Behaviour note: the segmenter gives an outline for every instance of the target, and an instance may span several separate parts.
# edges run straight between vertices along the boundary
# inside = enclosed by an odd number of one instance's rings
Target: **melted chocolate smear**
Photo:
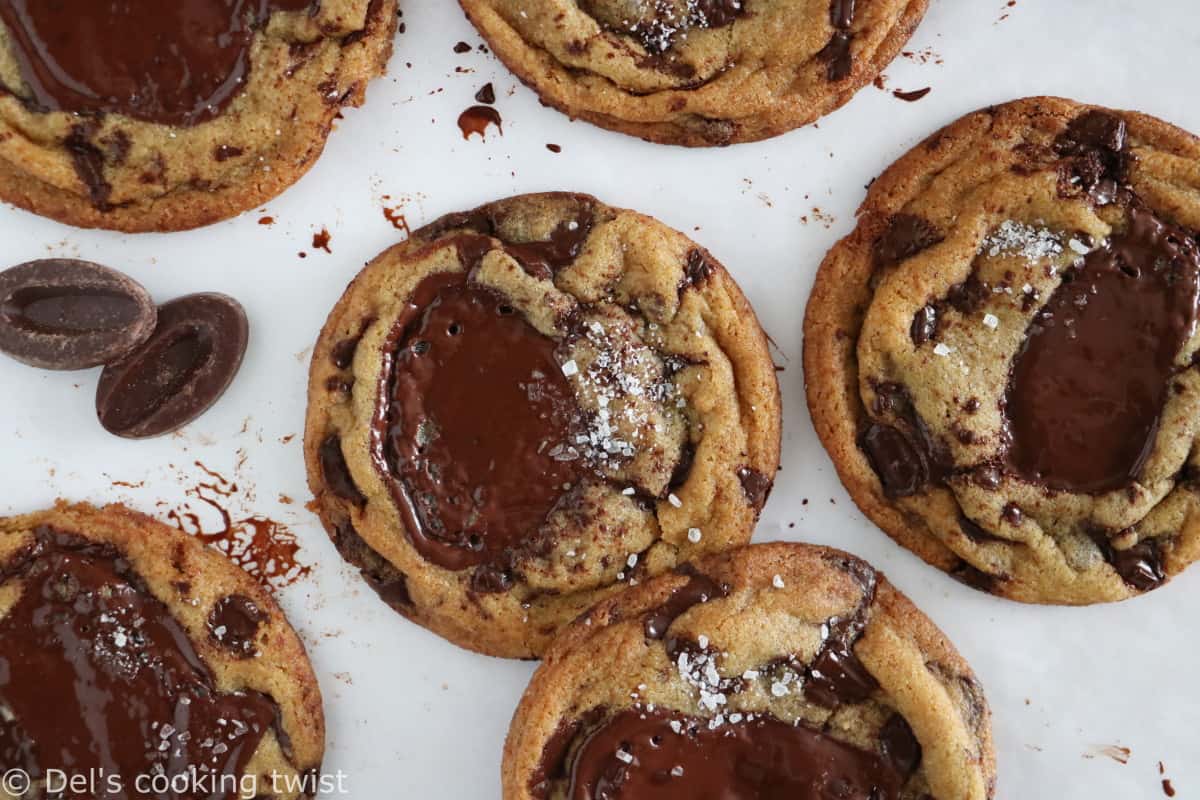
[[[874,243],[874,257],[877,268],[892,266],[942,241],[944,236],[934,225],[923,218],[912,214],[901,213],[892,216],[886,229]]]
[[[269,619],[268,614],[264,611],[251,599],[242,595],[231,595],[223,598],[216,603],[207,620],[208,629],[214,641],[236,656],[243,659],[255,657],[259,652],[256,643],[260,626]]]
[[[595,726],[605,715],[604,708],[595,708],[585,714],[579,719],[573,720],[563,719],[543,747],[542,756],[529,781],[528,785],[531,795],[538,800],[549,798],[553,782],[569,778],[567,759],[572,744],[581,731]]]
[[[24,769],[36,782],[54,768],[73,775],[94,774],[122,775],[130,782],[138,775],[184,776],[194,769],[201,778],[233,777],[210,790],[181,796],[221,800],[237,797],[234,785],[265,734],[277,720],[277,707],[269,697],[254,692],[221,694],[182,626],[173,618],[168,608],[153,596],[132,567],[114,548],[42,526],[35,531],[35,544],[0,571],[0,583],[16,580],[22,588],[20,598],[0,623],[0,719],[0,771]]]
[[[476,105],[468,108],[461,113],[458,119],[458,124],[464,140],[469,140],[472,135],[477,134],[482,139],[486,139],[486,132],[489,125],[495,125],[499,133],[503,136],[503,121],[499,112],[494,108],[484,105]]]
[[[737,474],[747,501],[756,511],[761,511],[767,500],[774,484],[770,477],[749,467],[742,467],[738,469]]]
[[[592,230],[594,223],[590,209],[584,209],[575,217],[561,222],[553,229],[548,240],[540,242],[512,243],[506,241],[504,249],[521,264],[525,271],[534,277],[547,280],[573,263],[580,253]]]
[[[318,455],[324,481],[335,496],[361,507],[366,500],[352,478],[342,449],[340,437],[335,434],[325,439],[319,448]]]
[[[693,800],[716,797],[726,800],[762,800],[767,797],[794,800],[897,800],[905,779],[889,759],[836,740],[804,724],[789,724],[767,715],[758,716],[751,722],[728,724],[710,730],[707,720],[663,712],[631,709],[618,714],[584,740],[574,761],[567,797],[573,800]]]
[[[676,572],[689,575],[688,582],[674,590],[662,605],[648,614],[644,623],[644,633],[648,640],[662,640],[670,627],[677,618],[693,607],[727,595],[729,590],[708,576],[697,572],[688,565],[684,565]]]
[[[0,17],[7,26],[21,74],[30,93],[28,103],[38,111],[117,113],[156,124],[191,126],[217,116],[245,86],[249,69],[249,53],[255,31],[276,11],[302,11],[315,7],[313,0],[126,0],[118,3],[89,0],[0,0]]]
[[[415,291],[385,344],[381,395],[371,437],[376,461],[404,518],[410,540],[428,561],[451,570],[500,562],[506,552],[537,532],[566,491],[563,486],[576,484],[585,468],[580,460],[559,460],[549,454],[560,444],[572,441],[580,410],[556,357],[557,343],[539,333],[498,294],[469,280],[464,273],[440,273],[425,279]]]
[[[1200,249],[1188,232],[1159,220],[1151,211],[1135,205],[1129,209],[1128,227],[1086,257],[1081,266],[1068,273],[1045,307],[1033,318],[1012,369],[1005,403],[1011,440],[1008,456],[1009,468],[1026,479],[1065,491],[1099,493],[1121,488],[1137,480],[1154,443],[1179,351],[1193,336],[1200,307]]]
[[[68,135],[63,141],[63,146],[71,156],[77,176],[88,189],[89,198],[93,206],[100,211],[110,211],[113,207],[109,201],[112,190],[111,185],[104,176],[104,154],[91,141],[94,123],[73,125]],[[5,7],[0,0],[0,10]]]
[[[826,74],[829,81],[839,81],[849,76],[853,67],[851,47],[853,36],[851,29],[854,20],[856,0],[832,0],[830,7],[830,22],[834,30],[832,37],[820,54],[827,62]]]

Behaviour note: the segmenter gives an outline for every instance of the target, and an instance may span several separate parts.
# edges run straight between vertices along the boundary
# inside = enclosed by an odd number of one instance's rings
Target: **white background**
[[[497,798],[500,753],[507,723],[534,665],[483,658],[458,650],[389,611],[343,564],[308,511],[300,438],[303,423],[308,352],[328,310],[361,265],[399,238],[381,208],[398,206],[412,226],[516,192],[574,189],[654,215],[710,248],[739,280],[778,347],[785,412],[784,467],[758,529],[758,540],[799,539],[836,545],[871,560],[939,624],[978,671],[994,711],[1002,799],[1163,798],[1157,762],[1162,761],[1181,798],[1200,798],[1199,567],[1152,595],[1119,605],[1084,609],[1028,608],[964,588],[892,543],[853,507],[813,433],[805,406],[800,358],[802,311],[818,264],[827,249],[850,229],[866,183],[920,138],[970,110],[1025,95],[1052,94],[1145,111],[1200,132],[1196,60],[1200,47],[1200,5],[1193,0],[1017,0],[936,0],[908,48],[930,58],[900,58],[885,71],[888,90],[933,87],[926,99],[909,104],[871,86],[820,124],[763,143],[703,151],[657,146],[594,128],[544,108],[490,54],[452,52],[456,41],[481,42],[452,0],[403,0],[407,32],[399,36],[388,76],[371,85],[367,106],[347,112],[313,172],[262,211],[191,233],[134,236],[82,231],[0,207],[4,266],[51,255],[77,256],[113,265],[143,282],[160,301],[194,291],[219,290],[241,299],[251,315],[252,341],[241,375],[219,405],[179,435],[141,443],[106,435],[93,418],[94,372],[58,374],[38,371],[0,357],[0,514],[33,511],[58,499],[119,500],[160,515],[202,477],[196,460],[239,481],[233,511],[281,519],[298,534],[314,576],[284,591],[281,600],[308,645],[324,690],[328,721],[328,770],[345,770],[350,798]],[[505,134],[463,141],[455,119],[488,80],[495,83]],[[311,251],[311,234],[324,226],[332,233],[332,254]],[[1094,751],[1116,743],[1133,749],[1127,766]],[[113,481],[146,482],[142,488],[113,487]],[[256,224],[264,212],[278,220],[273,227]]]

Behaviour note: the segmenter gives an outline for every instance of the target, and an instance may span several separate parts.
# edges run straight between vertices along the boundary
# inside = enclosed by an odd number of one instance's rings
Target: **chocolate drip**
[[[559,223],[552,231],[548,240],[540,242],[505,243],[505,250],[518,261],[529,274],[539,279],[550,280],[560,271],[569,266],[578,257],[592,230],[593,218],[590,210],[584,210],[576,217]]]
[[[29,93],[27,103],[38,111],[117,113],[156,124],[191,126],[217,116],[247,84],[249,54],[255,31],[276,11],[300,11],[315,8],[314,0],[128,0],[116,4],[89,0],[0,0],[0,17],[7,26],[21,74]]]
[[[617,714],[586,738],[574,760],[567,797],[571,800],[691,800],[718,795],[725,800],[756,800],[785,797],[791,800],[898,800],[905,778],[894,760],[840,741],[802,723],[790,724],[768,715],[756,715],[754,720],[710,728],[707,720],[667,712],[630,709]]]
[[[1081,265],[1064,274],[1062,283],[1029,326],[1026,339],[1013,364],[1004,405],[1012,442],[1007,455],[1009,468],[1026,479],[1060,490],[1097,493],[1123,488],[1139,478],[1153,447],[1180,353],[1195,331],[1200,301],[1200,249],[1189,232],[1160,220],[1149,210],[1136,204],[1129,208],[1127,228],[1087,255]]]
[[[0,623],[0,720],[0,772],[21,768],[37,781],[53,768],[74,775],[98,774],[119,775],[130,781],[139,775],[183,776],[193,769],[206,778],[240,777],[263,736],[278,721],[277,707],[269,697],[255,692],[219,693],[209,670],[199,658],[185,630],[135,573],[131,564],[112,547],[43,526],[35,530],[35,543],[0,570],[0,583],[20,585],[21,595]],[[196,794],[213,800],[236,798],[236,784],[219,783],[210,791]]]
[[[564,485],[574,486],[586,469],[579,459],[562,461],[561,443],[571,442],[580,410],[556,357],[557,344],[536,330],[500,296],[457,272],[432,275],[418,286],[385,343],[381,387],[371,439],[375,462],[401,512],[409,538],[425,559],[451,570],[502,562],[506,552],[535,534],[566,492]],[[494,573],[479,574],[480,589],[497,586]]]

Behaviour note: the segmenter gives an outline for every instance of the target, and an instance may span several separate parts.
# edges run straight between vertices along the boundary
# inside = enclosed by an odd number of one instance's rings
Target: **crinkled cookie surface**
[[[888,533],[923,558],[978,588],[1022,601],[1076,604],[1118,600],[1156,588],[1200,556],[1199,486],[1200,372],[1197,367],[1197,305],[1200,270],[1200,143],[1192,135],[1146,115],[1092,107],[1057,98],[1032,98],[974,113],[930,137],[873,183],[855,231],[832,250],[821,269],[807,313],[805,361],[809,403],[819,433],[855,501]]]
[[[748,303],[724,269],[702,247],[654,220],[578,194],[523,195],[439,220],[369,263],[333,310],[314,350],[305,452],[317,510],[342,552],[399,612],[459,644],[494,655],[539,655],[556,631],[601,597],[700,554],[747,541],[778,467],[780,428],[778,388],[766,340]]]

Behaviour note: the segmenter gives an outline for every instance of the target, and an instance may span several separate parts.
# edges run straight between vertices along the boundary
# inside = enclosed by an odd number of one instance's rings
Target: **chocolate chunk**
[[[903,716],[897,713],[892,715],[883,726],[880,733],[880,746],[883,756],[888,760],[899,775],[906,779],[917,771],[922,759],[922,749],[910,726]]]
[[[407,577],[368,545],[361,537],[348,518],[336,522],[331,537],[340,555],[347,561],[358,566],[364,579],[383,601],[396,611],[404,614],[411,609],[413,602],[407,586]]]
[[[115,113],[163,125],[193,125],[217,116],[246,85],[252,37],[274,11],[303,11],[315,8],[315,0],[260,0],[250,3],[209,0],[124,0],[118,4],[79,0],[60,0],[50,3],[37,0],[0,0],[0,19],[7,25],[12,53],[30,93],[27,102],[37,110],[50,111]]]
[[[688,565],[683,565],[677,572],[689,575],[689,580],[681,586],[673,590],[665,602],[646,616],[643,627],[646,638],[652,640],[660,640],[664,638],[672,623],[680,616],[693,607],[727,595],[728,590],[708,576],[696,572]]]
[[[701,249],[694,249],[689,252],[687,261],[684,271],[684,277],[680,285],[680,290],[698,287],[707,282],[714,269],[706,254]]]
[[[747,501],[756,511],[760,511],[764,506],[773,486],[773,480],[768,476],[749,467],[741,467],[737,472],[738,477]]]
[[[1121,550],[1115,549],[1104,534],[1096,534],[1095,539],[1106,559],[1125,582],[1137,590],[1145,592],[1156,588],[1166,582],[1166,575],[1163,568],[1161,552],[1157,542],[1151,538],[1141,541],[1131,547]]]
[[[977,543],[997,539],[994,535],[976,523],[960,511],[958,517],[959,526],[963,533],[973,542]]]
[[[743,800],[771,798],[862,800],[898,800],[905,778],[892,759],[842,742],[805,723],[789,724],[767,714],[755,714],[753,720],[709,726],[709,720],[659,710],[631,709],[618,713],[583,741],[570,769],[570,784],[566,798],[662,798],[666,800],[715,797]]]
[[[919,347],[932,339],[937,330],[938,313],[936,307],[928,303],[917,312],[910,327],[910,337],[915,346]]]
[[[476,568],[471,578],[471,590],[479,594],[502,593],[507,591],[513,586],[513,577],[509,571],[495,564],[485,564]]]
[[[811,665],[804,687],[804,697],[810,701],[827,708],[835,708],[842,704],[862,702],[870,697],[878,687],[878,683],[862,664],[854,653],[850,642],[842,638],[835,636],[827,642]]]
[[[104,174],[105,155],[90,139],[96,125],[88,123],[74,125],[63,141],[63,147],[70,154],[75,171],[80,180],[87,188],[90,201],[95,208],[102,211],[109,211],[112,207],[109,200],[113,189]]]
[[[1007,456],[1009,468],[1023,478],[1058,490],[1097,493],[1120,489],[1137,480],[1153,447],[1179,354],[1195,331],[1200,302],[1200,248],[1189,232],[1159,220],[1148,208],[1130,207],[1127,226],[1085,257],[1081,266],[1066,278],[1029,326],[1025,342],[1013,362],[1004,405],[1011,442]]]
[[[0,350],[26,364],[47,369],[66,370],[82,369],[116,361],[133,351],[151,335],[157,318],[157,310],[147,291],[139,284],[121,273],[91,262],[69,259],[46,259],[22,264],[0,273]]]
[[[537,532],[565,492],[563,485],[575,485],[586,469],[581,457],[569,458],[562,448],[575,440],[579,406],[557,358],[558,343],[540,333],[510,307],[507,299],[457,273],[439,273],[420,282],[384,344],[384,364],[371,440],[375,464],[403,517],[408,538],[425,559],[453,571],[495,562]]]
[[[887,228],[874,243],[874,254],[876,265],[880,267],[892,266],[942,241],[944,236],[933,224],[921,217],[904,212],[891,216]]]
[[[318,452],[320,466],[325,483],[333,494],[358,506],[365,505],[365,500],[350,474],[341,445],[341,438],[336,434],[332,434],[323,441]]]
[[[1116,200],[1120,192],[1120,185],[1125,182],[1131,157],[1127,149],[1127,128],[1124,120],[1106,111],[1092,110],[1084,113],[1072,121],[1056,141],[1055,148],[1065,159],[1060,168],[1059,193],[1067,197],[1076,195],[1081,188],[1095,205],[1106,205]]]
[[[1002,576],[993,575],[979,569],[966,561],[962,561],[949,572],[952,578],[966,585],[978,590],[991,593],[995,590],[997,582],[1006,579]]]
[[[216,778],[202,795],[210,800],[234,800],[238,782],[267,732],[279,721],[278,707],[269,697],[256,691],[222,692],[183,627],[115,548],[44,526],[36,529],[34,544],[18,558],[0,567],[0,582],[10,589],[14,579],[22,586],[0,623],[0,708],[4,709],[4,723],[0,725],[0,767],[23,770],[36,779],[50,769],[67,769],[77,775],[140,776],[160,775],[185,782],[199,774]],[[68,796],[91,797],[86,791]]]
[[[929,471],[925,460],[906,435],[895,427],[879,424],[870,424],[860,438],[860,445],[866,454],[872,467],[879,477],[885,493],[892,498],[906,497],[918,493],[929,480]]]
[[[251,658],[257,655],[259,651],[256,642],[261,625],[269,619],[268,615],[251,599],[242,595],[230,595],[219,600],[211,611],[207,621],[207,626],[211,637],[221,646],[239,658]]]
[[[1010,502],[1003,507],[1001,515],[1002,519],[1012,526],[1021,526],[1023,519],[1023,513],[1020,507],[1015,504]]]
[[[490,105],[495,103],[496,98],[493,84],[489,82],[479,89],[475,95],[476,102]]]
[[[146,438],[174,431],[193,421],[216,402],[229,386],[239,369],[247,345],[249,330],[244,310],[235,300],[222,294],[206,293],[181,297],[160,307],[157,327],[149,339],[124,359],[105,368],[97,387],[96,408],[101,424],[110,432],[126,438]]]

